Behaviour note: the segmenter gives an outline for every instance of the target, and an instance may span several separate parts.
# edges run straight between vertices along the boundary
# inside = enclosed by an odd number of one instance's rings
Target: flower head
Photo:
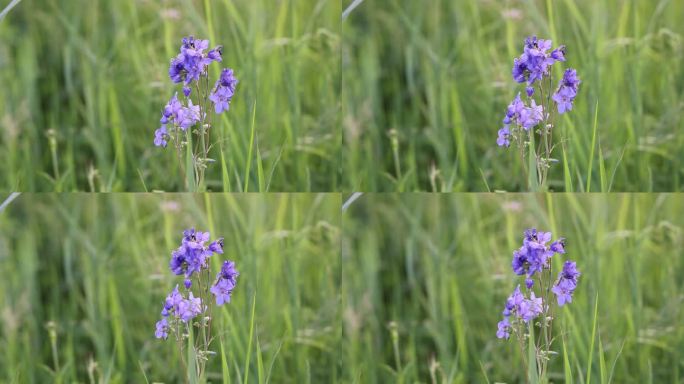
[[[156,323],[155,337],[159,339],[167,339],[169,327],[168,322],[166,318],[163,318]]]
[[[503,339],[502,338],[508,339],[510,336],[510,324],[509,320],[506,316],[504,319],[497,324],[498,329],[496,334],[497,338]]]
[[[235,285],[231,281],[224,279],[220,279],[211,287],[210,292],[216,297],[216,304],[220,306],[226,303],[230,302],[232,291]]]
[[[167,145],[167,141],[168,135],[165,124],[155,131],[155,133],[154,145],[159,146],[166,147]]]
[[[568,303],[572,302],[572,294],[576,288],[576,284],[570,280],[562,279],[552,287],[552,291],[557,297],[558,306],[562,306]]]
[[[497,141],[497,145],[501,147],[503,146],[507,147],[510,146],[510,130],[508,126],[505,126],[499,130],[498,133]]]
[[[234,262],[228,260],[223,263],[220,274],[221,279],[222,278],[230,281],[236,284],[237,278],[239,276],[239,272],[235,269],[235,265]]]
[[[569,280],[575,283],[577,283],[580,273],[577,269],[575,261],[566,260],[564,264],[561,272],[558,278]]]
[[[552,96],[552,100],[556,103],[559,114],[562,114],[568,111],[572,110],[574,100],[577,94],[580,82],[575,69],[569,68],[564,73],[564,75],[559,84],[557,91]]]
[[[186,85],[198,80],[204,74],[206,74],[206,66],[213,61],[221,61],[221,51],[218,47],[205,54],[204,51],[209,48],[209,40],[200,40],[190,36],[182,39],[182,43],[179,54],[171,60],[169,71],[169,77],[175,83],[179,83],[184,82]],[[187,97],[190,92],[186,92]]]
[[[230,302],[232,292],[237,283],[238,272],[235,268],[234,262],[226,260],[223,264],[221,270],[217,275],[217,279],[215,283],[210,289],[211,293],[215,296],[217,305],[222,305],[225,303]]]
[[[190,292],[188,298],[189,299],[184,299],[179,303],[178,310],[178,316],[183,322],[187,322],[203,312],[202,303],[200,298],[195,298],[192,292]]]
[[[210,244],[208,249],[215,253],[219,254],[223,254],[224,238],[220,238]]]
[[[541,297],[537,298],[534,292],[530,292],[530,298],[523,300],[519,307],[519,316],[524,320],[522,321],[528,322],[541,314],[543,310],[543,302]]]
[[[162,313],[165,317],[170,314],[177,313],[179,305],[183,299],[182,295],[180,294],[178,288],[177,284],[173,291],[166,297],[164,307]]]
[[[238,81],[235,77],[232,69],[226,68],[222,72],[220,77],[215,84],[214,89],[209,98],[214,104],[216,113],[221,113],[229,109],[231,100],[234,94]]]
[[[564,253],[562,246],[564,243],[564,239],[558,240],[550,245],[546,244],[551,241],[552,235],[550,232],[538,232],[536,228],[531,228],[524,231],[523,244],[518,250],[514,251],[511,266],[514,273],[518,275],[522,275],[527,274],[528,280],[537,272],[550,268],[550,259],[556,253]],[[526,287],[531,288],[534,283],[526,280]]]
[[[525,107],[520,113],[520,123],[525,130],[528,130],[533,127],[539,124],[544,118],[543,107],[542,105],[537,105],[533,98],[529,107]]]
[[[208,268],[208,259],[215,253],[222,253],[222,239],[220,239],[208,245],[206,245],[210,238],[209,232],[201,232],[191,228],[183,232],[183,238],[181,244],[177,249],[173,251],[169,266],[172,272],[177,275],[185,274],[188,279],[192,274]]]
[[[510,316],[511,314],[519,312],[519,308],[520,304],[524,301],[524,297],[520,290],[520,286],[518,285],[512,294],[507,298],[503,314],[506,317]]]
[[[551,40],[537,39],[537,36],[530,36],[525,41],[523,53],[520,57],[514,59],[512,74],[514,80],[519,83],[527,81],[527,85],[531,85],[549,74],[549,67],[557,61],[565,61],[564,54],[566,47],[562,46],[552,51],[551,53],[547,52],[552,46]]]

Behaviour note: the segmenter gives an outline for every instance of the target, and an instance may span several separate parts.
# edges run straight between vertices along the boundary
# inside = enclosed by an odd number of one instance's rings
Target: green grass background
[[[557,127],[568,141],[553,154],[561,161],[550,171],[550,189],[557,191],[681,191],[684,171],[684,69],[684,2],[671,0],[510,0],[494,1],[472,0],[390,0],[361,2],[343,22],[343,159],[344,191],[449,191],[526,190],[521,165],[514,151],[496,147],[496,136],[507,105],[522,88],[511,80],[512,59],[520,55],[525,37],[533,34],[567,46],[567,66],[576,68],[582,81],[574,110],[563,117]]]
[[[682,383],[683,378],[684,324],[684,255],[684,199],[677,195],[639,194],[548,194],[500,195],[466,194],[440,195],[412,194],[402,195],[376,194],[361,196],[343,214],[343,290],[344,371],[348,381],[358,383],[523,383],[525,371],[516,342],[498,340],[495,335],[505,299],[521,280],[510,269],[512,252],[521,245],[523,231],[530,226],[567,238],[566,257],[576,261],[582,275],[572,303],[565,307],[553,326],[563,325],[568,334],[555,342],[553,349],[559,353],[550,364],[552,383]],[[554,274],[562,264],[555,260]],[[393,328],[396,332],[396,353],[393,341]]]
[[[340,110],[340,2],[332,0],[174,0],[145,1],[129,0],[22,0],[0,23],[0,125],[0,191],[105,191],[184,190],[173,151],[156,148],[152,142],[164,105],[179,87],[172,84],[167,76],[169,60],[179,51],[181,38],[187,35],[210,39],[210,45],[224,45],[224,66],[233,68],[240,82],[229,112],[222,115],[212,131],[212,141],[221,143],[209,154],[216,162],[208,170],[207,185],[210,190],[243,191],[249,181],[249,191],[337,191],[341,151]],[[219,76],[220,67],[212,69],[211,82]],[[251,135],[253,114],[255,135]]]
[[[340,198],[335,195],[229,195],[149,194],[85,195],[23,194],[10,204],[0,215],[0,383],[111,383],[182,382],[182,370],[174,341],[154,339],[154,331],[165,295],[181,280],[167,269],[171,251],[179,245],[183,229],[190,227],[211,231],[212,238],[225,237],[224,258],[234,260],[241,275],[231,301],[214,316],[214,334],[219,336],[211,346],[218,354],[208,362],[209,381],[216,383],[323,383],[336,381],[340,374],[340,227]],[[54,322],[56,331],[56,358],[51,349],[48,322]],[[218,271],[222,259],[212,256],[212,269]],[[256,312],[252,320],[252,304]]]

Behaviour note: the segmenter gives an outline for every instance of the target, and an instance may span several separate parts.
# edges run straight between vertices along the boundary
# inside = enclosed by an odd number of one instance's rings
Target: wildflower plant
[[[580,80],[575,69],[567,68],[556,86],[552,70],[553,65],[559,62],[565,62],[566,48],[562,45],[552,50],[552,42],[532,36],[526,39],[522,55],[514,59],[512,74],[514,81],[525,84],[525,91],[522,97],[520,91],[508,106],[503,122],[503,127],[498,131],[497,146],[508,148],[512,143],[516,146],[524,169],[528,187],[535,190],[539,186],[543,189],[547,188],[548,169],[557,161],[551,157],[555,146],[553,136],[556,126],[556,119],[561,115],[572,110],[574,101],[579,89]]]
[[[210,273],[209,260],[213,254],[223,254],[223,239],[220,238],[208,244],[210,236],[209,232],[200,232],[193,229],[183,231],[183,238],[180,246],[172,252],[169,268],[174,275],[183,276],[182,287],[177,284],[164,300],[161,312],[162,318],[156,323],[155,338],[166,340],[170,336],[175,340],[184,370],[188,371],[188,367],[194,367],[196,371],[188,373],[202,378],[205,371],[205,364],[209,357],[215,353],[209,349],[212,340],[211,327],[213,307],[229,303],[239,274],[233,261],[224,261],[220,270],[214,278]],[[185,356],[194,356],[194,361],[188,362]],[[187,354],[186,348],[192,348],[193,353]]]
[[[565,239],[561,238],[549,244],[552,234],[548,232],[539,232],[533,228],[525,231],[522,246],[513,253],[512,270],[516,275],[525,276],[523,287],[519,284],[507,299],[502,313],[504,318],[498,322],[496,336],[500,339],[509,339],[512,335],[519,345],[526,366],[534,365],[532,370],[543,383],[547,374],[547,364],[551,355],[556,354],[551,349],[554,338],[552,326],[555,312],[565,305],[572,302],[572,296],[577,286],[580,274],[575,262],[568,260],[563,263],[562,269],[554,280],[552,264],[556,254],[561,255],[565,254]],[[525,351],[534,350],[534,361],[528,361]]]
[[[160,121],[161,127],[155,131],[154,146],[166,148],[170,141],[175,149],[181,176],[185,181],[187,188],[201,189],[204,184],[204,174],[208,164],[214,161],[208,157],[211,148],[210,133],[212,126],[212,113],[220,114],[228,110],[238,82],[231,68],[222,69],[220,76],[212,86],[209,80],[209,65],[215,62],[222,62],[222,47],[218,46],[206,52],[209,46],[209,41],[196,39],[190,36],[183,39],[179,54],[171,60],[168,75],[173,83],[182,85],[182,95],[180,100],[176,91],[163,109]]]

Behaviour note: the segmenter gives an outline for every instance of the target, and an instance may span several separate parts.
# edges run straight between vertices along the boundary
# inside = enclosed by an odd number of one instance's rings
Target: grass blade
[[[591,339],[589,353],[588,352],[587,371],[586,376],[587,384],[591,384],[591,378],[593,358],[593,353],[595,341],[596,332],[598,316],[598,291],[595,300],[595,306],[594,313]]]
[[[255,318],[256,296],[256,290],[253,296],[253,300],[251,312],[250,325],[249,337],[246,355],[245,365],[244,372],[244,379],[243,384],[247,384],[248,382],[250,366],[251,351],[253,342],[254,334],[255,323],[254,318]]]
[[[244,178],[244,192],[248,192],[249,183],[251,168],[251,164],[253,149],[255,138],[255,129],[256,107],[256,100],[255,98],[253,105],[252,117],[250,139],[246,167]]]
[[[587,171],[586,192],[591,192],[591,183],[592,169],[594,153],[596,145],[597,128],[598,122],[598,98],[595,107],[595,112],[592,137],[592,142],[590,152],[588,167]]]

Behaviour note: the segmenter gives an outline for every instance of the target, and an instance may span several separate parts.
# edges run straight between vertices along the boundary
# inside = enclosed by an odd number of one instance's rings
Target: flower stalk
[[[513,253],[512,268],[516,275],[525,276],[524,289],[519,284],[507,300],[502,313],[504,317],[498,324],[497,337],[501,339],[509,339],[512,332],[519,345],[524,366],[528,381],[536,382],[537,377],[542,383],[548,382],[548,363],[552,355],[557,354],[552,349],[554,339],[553,330],[554,311],[556,306],[561,307],[572,301],[572,295],[577,286],[580,273],[577,269],[575,262],[568,260],[564,262],[562,269],[557,278],[553,280],[552,267],[554,256],[565,254],[565,239],[561,238],[549,244],[551,232],[538,232],[533,228],[525,231],[522,247]],[[527,360],[525,350],[531,351]],[[555,305],[552,294],[555,296]]]
[[[184,275],[183,287],[179,288],[178,284],[166,298],[161,312],[162,318],[156,323],[155,338],[166,340],[171,332],[174,336],[180,357],[186,382],[192,377],[204,378],[206,374],[206,361],[215,353],[209,349],[212,341],[211,326],[212,308],[229,302],[239,274],[232,261],[224,261],[221,269],[212,283],[209,268],[209,258],[214,254],[223,254],[223,238],[206,245],[209,240],[209,233],[190,229],[184,231],[181,246],[173,252],[169,266],[174,275]],[[187,361],[184,351],[186,345],[192,349],[194,360]],[[213,294],[215,301],[210,298]]]
[[[497,143],[499,147],[508,147],[513,143],[517,146],[525,176],[523,184],[531,191],[548,190],[548,173],[551,165],[558,161],[551,156],[555,147],[553,140],[553,131],[555,127],[556,110],[559,116],[572,109],[574,100],[577,94],[580,81],[575,70],[571,68],[567,68],[557,87],[553,88],[554,81],[551,66],[558,62],[565,62],[566,47],[562,45],[548,53],[553,43],[533,36],[526,39],[523,55],[514,59],[512,73],[513,79],[519,83],[526,83],[525,95],[522,99],[520,92],[509,105],[503,121],[504,126],[498,131]],[[531,161],[525,162],[526,151],[535,151],[528,153]]]
[[[208,67],[214,62],[222,62],[223,49],[220,45],[205,53],[210,41],[195,39],[191,36],[183,39],[179,54],[170,61],[169,76],[173,83],[183,83],[182,92],[185,99],[179,100],[177,91],[165,106],[160,121],[161,127],[155,131],[154,145],[166,148],[170,140],[174,144],[180,174],[186,188],[195,191],[206,191],[205,171],[209,163],[214,162],[209,156],[210,147],[211,109],[217,114],[228,110],[238,82],[230,68],[224,68],[214,86],[210,88]],[[191,162],[183,161],[184,151],[189,151]],[[194,87],[198,104],[194,104],[191,95]],[[195,144],[193,149],[192,144],[193,139]]]

